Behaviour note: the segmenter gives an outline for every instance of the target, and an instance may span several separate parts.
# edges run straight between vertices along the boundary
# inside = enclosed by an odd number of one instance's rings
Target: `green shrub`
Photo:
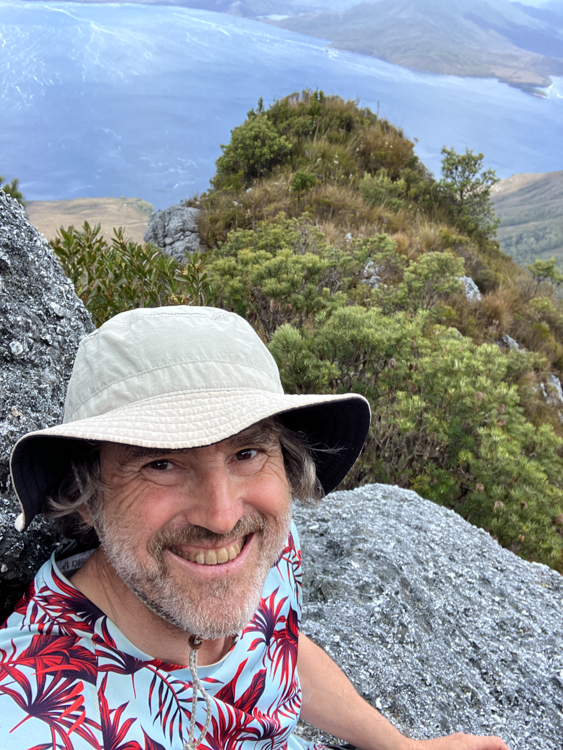
[[[366,174],[360,183],[360,191],[366,203],[373,206],[378,205],[384,206],[395,212],[401,209],[404,205],[404,201],[407,191],[407,183],[402,179],[393,181],[388,177],[387,170],[382,169],[375,175],[370,175]]]
[[[494,345],[478,346],[455,330],[432,326],[428,313],[386,315],[380,310],[356,306],[337,309],[330,317],[318,317],[314,328],[298,330],[285,324],[273,334],[269,347],[279,366],[284,386],[289,392],[357,392],[366,396],[372,405],[373,419],[369,438],[361,458],[347,480],[346,487],[376,480],[414,489],[423,496],[457,510],[470,521],[490,531],[504,545],[526,557],[561,568],[563,543],[554,521],[563,510],[561,441],[547,424],[537,428],[525,419],[515,384],[510,382],[509,364],[513,354],[504,354]]]
[[[202,304],[213,299],[214,289],[207,279],[202,257],[197,254],[183,266],[170,256],[163,254],[159,248],[151,244],[143,245],[124,239],[122,227],[115,231],[109,246],[100,234],[101,228],[99,224],[92,228],[86,221],[80,231],[71,226],[66,231],[61,227],[52,245],[65,273],[72,281],[78,294],[91,314],[95,325],[98,326],[119,312],[140,307],[153,307],[169,304]]]
[[[292,181],[291,188],[294,192],[301,193],[313,188],[317,181],[315,175],[306,173],[301,171],[295,173]]]
[[[1,184],[4,182],[4,178],[0,175],[0,189],[2,190],[16,200],[23,206],[25,207],[26,204],[24,196],[19,188],[19,180],[15,178],[9,183]]]
[[[494,208],[491,199],[491,189],[500,180],[493,169],[483,169],[484,154],[475,154],[468,148],[465,154],[458,154],[455,150],[444,147],[442,151],[442,177],[437,186],[458,228],[471,235],[477,234],[486,238],[495,234],[500,221],[495,218]]]
[[[272,220],[260,222],[255,230],[238,230],[231,232],[226,242],[209,253],[207,263],[209,275],[217,286],[218,304],[236,312],[251,321],[262,337],[268,342],[279,325],[290,322],[300,326],[317,313],[330,311],[346,304],[346,290],[361,273],[361,265],[356,260],[353,253],[332,248],[325,243],[324,238],[306,219],[287,219],[284,213]]]
[[[232,179],[230,183],[227,178],[239,178],[245,184],[270,172],[274,167],[284,163],[290,155],[291,145],[285,136],[280,136],[264,114],[253,116],[240,126],[233,130],[230,143],[222,147],[224,153],[216,160],[217,174],[214,184],[218,187],[224,185],[233,184]]]

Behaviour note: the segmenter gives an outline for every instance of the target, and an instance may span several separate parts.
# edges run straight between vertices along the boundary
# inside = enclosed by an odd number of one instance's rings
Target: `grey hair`
[[[85,441],[71,461],[71,469],[55,489],[46,499],[44,513],[55,520],[64,536],[79,538],[84,542],[97,541],[93,528],[102,514],[103,494],[107,489],[101,479],[99,452],[100,448],[99,443]],[[305,502],[320,500],[325,493],[318,479],[312,451],[304,435],[288,428],[276,416],[258,423],[256,434],[251,435],[253,439],[266,439],[273,435],[277,437],[282,451],[287,478],[293,498]]]
[[[63,535],[70,538],[77,537],[85,541],[94,541],[98,538],[93,530],[93,526],[97,521],[101,513],[102,507],[104,486],[101,480],[99,453],[100,447],[99,443],[84,441],[71,460],[69,471],[50,495],[46,497],[44,512],[47,516],[55,520]],[[83,510],[87,511],[88,517],[84,517]]]

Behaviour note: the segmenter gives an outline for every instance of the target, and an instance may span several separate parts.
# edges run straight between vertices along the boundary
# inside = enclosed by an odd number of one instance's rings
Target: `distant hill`
[[[299,33],[330,40],[333,47],[375,57],[407,68],[449,75],[495,78],[537,96],[545,96],[543,89],[552,83],[551,76],[563,76],[563,0],[530,0],[531,5],[509,0],[396,0],[392,4],[385,0],[373,0],[359,4],[353,0],[130,0],[134,3],[149,5],[172,5],[256,19]],[[77,0],[83,3],[113,2],[113,0]]]
[[[524,266],[538,259],[546,260],[552,257],[557,257],[559,268],[563,271],[563,171],[540,174],[518,174],[499,183],[494,187],[493,200],[496,212],[502,223],[498,231],[498,237],[503,251],[514,259],[519,264]]]
[[[54,240],[58,229],[62,226],[66,229],[72,225],[77,229],[81,228],[86,220],[93,227],[99,222],[102,226],[102,235],[109,241],[113,237],[113,228],[124,227],[126,237],[138,243],[143,243],[143,234],[147,227],[149,215],[153,209],[152,205],[138,198],[82,198],[65,201],[29,201],[26,206],[26,213],[31,223],[49,240]]]
[[[551,75],[563,75],[563,3],[559,0],[541,8],[503,0],[396,0],[392,3],[384,0],[368,3],[362,3],[342,12],[312,13],[269,22],[292,31],[330,40],[334,47],[373,56],[405,67],[442,74],[481,77],[492,77],[537,95],[544,95],[539,89],[551,85]]]

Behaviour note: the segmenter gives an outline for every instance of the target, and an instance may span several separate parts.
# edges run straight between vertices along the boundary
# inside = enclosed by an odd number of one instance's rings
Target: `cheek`
[[[291,501],[290,495],[289,486],[284,473],[280,475],[276,473],[270,476],[258,480],[252,490],[252,498],[251,503],[253,507],[266,515],[277,517],[284,513]]]
[[[134,480],[121,484],[110,484],[110,490],[106,493],[105,502],[106,515],[122,521],[131,526],[150,525],[152,516],[157,514],[164,504],[159,496],[163,494],[162,488],[155,489],[148,486],[146,482],[138,480]]]

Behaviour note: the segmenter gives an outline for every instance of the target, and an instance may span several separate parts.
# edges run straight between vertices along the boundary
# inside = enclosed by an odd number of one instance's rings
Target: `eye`
[[[247,448],[237,452],[236,455],[236,459],[239,461],[248,461],[258,455],[258,449]]]
[[[145,468],[151,469],[152,470],[162,472],[167,471],[173,468],[173,464],[169,460],[165,459],[157,459],[147,464]]]

